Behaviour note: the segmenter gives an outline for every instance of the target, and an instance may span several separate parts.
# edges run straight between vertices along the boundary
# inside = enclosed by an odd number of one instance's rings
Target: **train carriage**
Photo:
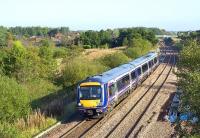
[[[118,67],[112,69],[99,75],[97,75],[89,77],[81,82],[79,84],[77,88],[77,108],[82,114],[92,116],[97,116],[106,114],[106,113],[114,108],[114,106],[124,98],[137,87],[137,85],[141,84],[141,82],[145,80],[150,74],[158,65],[159,64],[158,55],[156,52],[151,52],[146,55],[136,59],[128,63],[122,65]]]

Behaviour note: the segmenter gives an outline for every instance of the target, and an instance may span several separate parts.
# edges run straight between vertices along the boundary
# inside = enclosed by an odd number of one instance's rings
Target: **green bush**
[[[71,57],[76,57],[80,55],[81,55],[81,54],[84,50],[84,48],[79,46],[72,46],[67,49],[69,49],[68,56]]]
[[[51,47],[40,47],[39,49],[34,47],[29,47],[27,48],[22,45],[19,41],[15,41],[13,46],[12,48],[2,49],[2,56],[0,57],[1,67],[2,69],[4,74],[10,77],[16,78],[17,81],[21,83],[26,83],[26,82],[38,77],[43,78],[49,79],[53,77],[56,67],[56,62],[54,58],[53,60],[53,52]]]
[[[86,49],[90,49],[92,47],[89,45],[83,45],[83,48]]]
[[[30,82],[28,82],[22,86],[24,86],[24,87],[27,91],[30,97],[31,101],[37,99],[41,98],[50,94],[53,93],[58,90],[58,87],[56,86],[51,82],[47,80],[40,79],[37,79],[33,80]]]
[[[128,57],[133,59],[136,58],[137,58],[148,53],[150,50],[154,48],[150,42],[146,40],[142,39],[135,39],[131,40],[130,48],[129,46],[124,52]]]
[[[55,47],[54,49],[53,56],[55,58],[63,58],[67,56],[69,51],[67,51],[69,50],[63,47],[57,47],[59,48]]]
[[[73,85],[82,80],[88,76],[97,74],[102,72],[106,70],[106,67],[97,62],[91,61],[87,61],[87,59],[82,58],[78,57],[73,59],[72,59],[67,62],[64,69],[63,74],[63,80],[64,86],[68,86]]]
[[[141,54],[141,48],[137,47],[129,47],[131,48],[127,48],[124,52],[129,58],[134,59],[140,56],[141,56],[142,52]]]
[[[15,126],[13,124],[5,122],[1,122],[0,125],[0,137],[3,138],[18,138],[19,136],[19,132]]]
[[[0,76],[0,114],[0,121],[7,121],[11,122],[18,118],[26,116],[29,112],[30,111],[29,102],[28,92],[23,89],[23,87],[21,85],[17,84],[15,80],[9,78],[4,76]]]
[[[120,52],[112,54],[108,55],[104,56],[106,57],[100,58],[100,62],[105,66],[110,67],[108,68],[113,68],[125,63],[129,61],[129,58],[123,53]]]

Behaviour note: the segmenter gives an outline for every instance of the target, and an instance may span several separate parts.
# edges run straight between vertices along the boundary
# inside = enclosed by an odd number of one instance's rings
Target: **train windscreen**
[[[102,91],[101,87],[99,86],[83,86],[85,87],[80,87],[79,93],[80,99],[81,100],[90,100],[101,99]]]

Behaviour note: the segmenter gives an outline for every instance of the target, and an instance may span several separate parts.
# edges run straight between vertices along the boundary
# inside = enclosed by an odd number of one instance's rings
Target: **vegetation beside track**
[[[121,40],[122,36],[124,41],[128,46],[121,50],[107,55],[103,55],[98,58],[90,60],[87,59],[87,55],[84,54],[85,49],[81,46],[56,47],[52,42],[47,39],[42,40],[38,46],[34,46],[26,45],[21,41],[11,37],[12,34],[9,32],[8,37],[2,37],[5,39],[0,39],[1,43],[0,54],[0,107],[1,111],[0,116],[0,137],[30,137],[53,124],[64,117],[70,114],[74,111],[75,87],[78,82],[88,76],[100,73],[124,63],[128,62],[132,59],[147,53],[149,50],[154,49],[156,40],[153,33],[144,33],[145,29],[141,29],[136,31],[129,29],[124,29],[121,33],[125,34],[118,38]],[[129,38],[127,40],[123,37]],[[91,40],[96,38],[90,38]],[[70,107],[66,105],[71,105]]]
[[[200,35],[199,31],[194,31],[196,32],[184,33],[179,33],[179,37],[181,38],[181,41],[177,44],[180,51],[178,66],[178,73],[177,75],[179,79],[178,82],[178,86],[183,90],[183,94],[181,98],[182,100],[181,109],[179,109],[183,112],[191,112],[200,119],[200,91],[200,55]],[[177,125],[177,130],[180,136],[183,137],[183,136],[190,137],[200,137],[200,121],[194,124],[188,121],[185,125],[183,122]]]

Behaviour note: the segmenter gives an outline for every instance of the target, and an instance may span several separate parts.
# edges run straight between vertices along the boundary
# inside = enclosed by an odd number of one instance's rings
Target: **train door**
[[[138,67],[136,70],[136,76],[137,76],[136,80],[137,86],[139,84],[140,86],[142,79],[142,74],[141,67]]]
[[[142,80],[145,80],[148,76],[148,64],[146,63],[142,65]]]
[[[113,82],[109,84],[108,89],[109,98],[110,106],[113,107],[115,106],[118,100],[118,91],[116,82]]]
[[[133,70],[131,73],[131,88],[132,90],[136,88],[137,80],[137,70]]]
[[[152,73],[153,69],[153,60],[151,60],[148,62],[149,70],[149,75]]]

